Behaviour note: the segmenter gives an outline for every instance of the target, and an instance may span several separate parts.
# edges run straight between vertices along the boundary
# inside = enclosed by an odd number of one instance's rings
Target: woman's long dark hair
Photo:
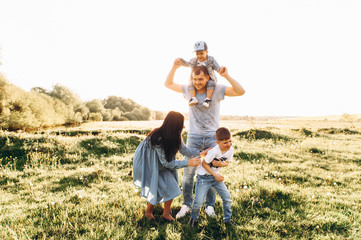
[[[155,129],[148,134],[147,138],[149,138],[152,146],[160,147],[164,150],[166,159],[168,162],[172,161],[174,157],[179,149],[181,145],[181,133],[184,126],[184,117],[181,113],[177,112],[171,111],[166,116],[161,127]]]

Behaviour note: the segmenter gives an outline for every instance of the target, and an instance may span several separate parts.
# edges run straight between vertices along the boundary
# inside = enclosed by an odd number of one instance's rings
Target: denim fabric
[[[184,167],[183,178],[182,188],[183,196],[183,204],[192,207],[193,199],[194,176],[197,168],[188,166]],[[208,136],[192,135],[188,135],[186,147],[197,150],[202,151],[210,147],[216,147],[216,142],[215,133]],[[211,186],[207,195],[206,202],[206,206],[214,206],[215,201],[216,197],[216,193],[215,189]],[[186,155],[186,160],[190,159]]]
[[[211,175],[197,175],[196,188],[196,192],[194,201],[191,213],[191,218],[198,219],[200,211],[201,206],[202,207],[204,200],[205,196],[210,188],[213,187],[221,197],[223,204],[223,218],[225,222],[229,222],[230,221],[232,216],[231,209],[231,197],[229,192],[223,181],[221,182],[217,182],[215,178]]]

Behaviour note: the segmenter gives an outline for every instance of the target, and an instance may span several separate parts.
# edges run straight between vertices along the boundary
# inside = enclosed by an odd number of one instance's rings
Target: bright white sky
[[[338,114],[360,114],[361,58],[361,0],[355,0],[186,0],[181,1],[165,0],[30,0],[0,0],[0,50],[2,66],[0,70],[10,82],[27,91],[36,86],[50,89],[57,83],[69,88],[79,95],[82,100],[103,99],[111,95],[129,98],[154,110],[188,112],[187,102],[182,95],[165,88],[164,82],[175,57],[194,58],[193,44],[200,39],[207,42],[210,55],[214,56],[220,64],[228,67],[230,75],[241,83],[247,93],[241,97],[226,98],[221,105],[221,113],[227,115],[254,116],[261,115],[318,116]],[[179,68],[175,78],[175,82],[187,84],[190,68]],[[218,83],[228,85],[227,81],[218,76]]]

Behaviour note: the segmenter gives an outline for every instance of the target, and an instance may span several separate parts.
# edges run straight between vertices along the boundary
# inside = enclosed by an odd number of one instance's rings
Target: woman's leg
[[[149,203],[148,203],[147,207],[145,211],[145,214],[144,215],[151,220],[155,220],[154,216],[153,215],[153,209],[154,205],[153,205]]]
[[[175,220],[171,215],[171,206],[173,199],[170,200],[165,202],[164,203],[164,208],[162,217],[170,221],[175,221]]]

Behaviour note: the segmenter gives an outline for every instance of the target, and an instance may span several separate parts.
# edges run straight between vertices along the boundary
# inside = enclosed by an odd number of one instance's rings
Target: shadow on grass
[[[361,132],[353,130],[351,130],[347,128],[342,129],[336,128],[323,128],[316,130],[321,133],[330,134],[337,134],[354,135],[361,135]]]
[[[270,139],[276,142],[277,141],[284,140],[282,141],[287,141],[291,140],[291,138],[287,136],[282,135],[263,130],[255,129],[250,129],[250,130],[239,132],[234,134],[234,135],[251,141],[256,140],[268,140]]]
[[[256,160],[270,160],[268,161],[273,162],[277,161],[275,159],[271,157],[266,154],[262,153],[253,153],[245,152],[241,151],[234,154],[234,158],[237,159],[244,161],[251,161],[249,162]]]
[[[309,152],[313,154],[324,155],[325,153],[325,151],[317,148],[315,147],[308,149],[308,153]]]
[[[125,130],[109,130],[105,131],[97,130],[70,130],[50,131],[44,131],[36,132],[34,133],[41,134],[48,134],[60,136],[76,137],[83,136],[88,136],[92,135],[93,136],[97,136],[101,134],[102,133],[110,133],[108,134],[115,133],[122,133],[131,134],[146,135],[151,131],[149,130],[129,129]]]
[[[64,164],[72,164],[86,161],[90,157],[98,157],[102,156],[119,155],[134,152],[137,147],[143,139],[142,137],[138,136],[120,137],[110,136],[103,136],[88,138],[82,141],[77,145],[69,147],[61,141],[56,138],[49,136],[34,135],[26,138],[14,133],[7,133],[0,136],[0,164],[3,166],[12,166],[21,172],[24,168],[25,164],[34,165],[49,165],[57,163]]]
[[[98,157],[103,156],[107,156],[111,155],[129,153],[135,151],[135,150],[142,140],[142,138],[135,136],[131,136],[127,138],[105,137],[107,138],[93,138],[84,140],[79,143],[80,147],[86,149],[87,151],[83,153],[84,156],[95,155]]]
[[[301,135],[308,137],[312,137],[314,134],[314,136],[318,136],[319,135],[312,132],[313,131],[303,128],[299,129],[291,129],[291,130],[296,132],[300,134]]]
[[[40,154],[49,154],[53,156],[55,155],[59,156],[60,162],[62,162],[65,150],[62,144],[61,144],[55,139],[45,136],[33,135],[35,136],[25,138],[20,135],[12,133],[7,133],[7,135],[0,135],[0,157],[1,161],[0,164],[4,166],[13,164],[17,170],[22,171],[24,168],[25,164],[33,164],[29,160],[29,154],[33,153]]]
[[[103,172],[102,170],[98,170],[89,174],[89,173],[85,174],[81,174],[77,173],[70,176],[61,178],[60,181],[55,183],[56,186],[51,189],[51,192],[56,192],[63,191],[68,188],[71,187],[81,186],[90,187],[91,182],[92,183],[97,183],[101,181],[101,180],[110,181],[112,180],[111,176],[108,175],[104,173]]]

